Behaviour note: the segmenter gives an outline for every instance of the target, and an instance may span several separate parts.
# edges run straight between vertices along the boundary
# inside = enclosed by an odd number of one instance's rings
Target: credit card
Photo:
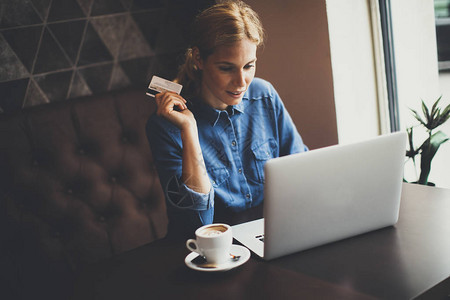
[[[181,91],[183,86],[179,84],[169,80],[167,80],[158,76],[154,75],[147,89],[146,95],[153,97],[155,97],[155,95],[159,93],[168,91],[173,92],[179,95]]]

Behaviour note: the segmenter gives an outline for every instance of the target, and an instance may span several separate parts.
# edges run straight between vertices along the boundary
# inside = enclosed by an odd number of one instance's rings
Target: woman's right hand
[[[186,104],[187,102],[183,97],[175,93],[171,92],[165,92],[156,94],[155,98],[157,105],[157,115],[164,117],[175,125],[181,130],[186,129],[191,126],[196,124],[195,118],[190,110],[188,109]]]
[[[193,114],[187,107],[187,102],[184,98],[177,94],[172,92],[166,92],[155,95],[157,106],[157,114],[165,118],[177,126],[180,130],[180,134],[183,146],[182,155],[182,181],[190,188],[200,193],[208,194],[211,190],[211,185],[206,169],[198,136],[197,124]]]

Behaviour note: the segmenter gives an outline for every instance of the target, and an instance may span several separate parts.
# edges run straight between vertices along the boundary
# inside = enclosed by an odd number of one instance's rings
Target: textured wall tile
[[[49,30],[52,32],[57,42],[61,45],[62,49],[74,65],[79,51],[80,45],[87,21],[85,20],[80,20],[77,21],[60,22],[48,25]]]
[[[76,0],[53,0],[52,3],[48,19],[49,22],[54,21],[81,18],[86,17],[80,6]]]
[[[84,12],[86,16],[89,16],[90,14],[91,8],[94,0],[77,0],[81,8]]]
[[[120,61],[120,65],[122,69],[133,84],[133,85],[146,87],[148,85],[150,77],[150,69],[154,63],[155,57],[154,56],[146,58],[140,58],[123,61]]]
[[[112,63],[104,64],[92,67],[88,67],[79,69],[80,76],[81,75],[91,90],[94,94],[98,93],[102,93],[108,90],[113,65]]]
[[[122,43],[119,54],[119,60],[125,60],[153,55],[153,52],[143,35],[139,28],[136,24],[134,20],[128,15],[128,20],[127,25]]]
[[[68,71],[64,72],[61,72],[43,75],[35,76],[34,78],[36,82],[44,93],[50,102],[66,99],[73,71]]]
[[[82,76],[76,71],[74,75],[71,87],[69,98],[73,98],[78,97],[92,95],[92,92]]]
[[[5,40],[1,34],[0,36],[0,81],[14,80],[28,76],[28,72],[9,45]]]
[[[0,0],[0,113],[9,113],[26,107],[123,88],[131,85],[145,88],[153,73],[168,78],[174,78],[178,66],[183,60],[183,54],[187,45],[187,37],[191,20],[198,11],[214,2],[210,0]]]
[[[92,24],[88,23],[87,29],[85,34],[84,43],[83,43],[79,60],[78,65],[86,65],[93,64],[101,62],[112,61],[113,59],[112,55],[111,55],[101,39],[93,27]]]
[[[131,83],[127,76],[124,72],[122,68],[119,64],[115,64],[113,68],[113,70],[110,81],[109,88],[111,90],[115,90],[126,87],[131,85]]]
[[[120,48],[124,37],[125,31],[127,27],[127,22],[129,18],[126,14],[120,14],[118,15],[108,16],[93,18],[91,22],[95,29],[98,34],[114,58],[118,58]]]
[[[157,41],[160,35],[161,29],[164,25],[165,16],[166,14],[164,10],[159,9],[157,10],[148,11],[132,13],[132,16],[136,24],[139,28],[152,49],[155,49]]]
[[[160,8],[164,7],[164,0],[134,0],[131,9],[133,11],[141,10],[146,9],[151,9]],[[192,1],[186,1],[186,4],[192,4]]]
[[[53,71],[70,68],[72,65],[65,54],[60,46],[56,41],[53,34],[49,30],[49,29],[45,27],[39,51],[37,55],[35,66],[32,74],[38,74]]]
[[[34,80],[30,80],[27,92],[23,106],[23,107],[27,107],[39,105],[49,103],[49,101],[47,97],[41,89],[36,83]]]
[[[36,12],[33,7],[32,3],[28,0],[2,0],[1,4],[0,15],[0,28],[4,28],[29,25],[42,23],[42,19],[40,17]]]
[[[174,79],[177,74],[178,67],[182,62],[184,58],[184,51],[179,51],[179,52],[164,54],[160,54],[156,56],[155,61],[150,71],[153,74],[158,74],[158,75],[168,79]]]
[[[121,0],[121,2],[125,9],[130,10],[132,6],[133,2],[133,0]]]
[[[3,35],[6,40],[13,51],[30,73],[32,72],[32,69],[42,32],[43,26],[33,26],[29,27],[24,27],[13,29],[3,31]]]
[[[40,16],[42,20],[46,20],[48,16],[51,0],[31,0],[32,3],[34,7]]]
[[[111,14],[123,12],[125,11],[125,9],[120,0],[95,0],[92,6],[91,15],[92,16]]]

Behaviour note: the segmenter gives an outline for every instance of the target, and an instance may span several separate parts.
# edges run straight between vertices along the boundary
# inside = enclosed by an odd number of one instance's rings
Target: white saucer
[[[216,267],[203,267],[192,262],[198,255],[196,252],[192,252],[186,256],[185,260],[185,264],[190,268],[195,270],[207,272],[213,272],[226,271],[237,267],[243,264],[248,261],[251,255],[249,250],[245,247],[238,245],[232,244],[230,252],[233,255],[240,256],[239,260],[234,261],[230,257],[230,261],[219,265]]]

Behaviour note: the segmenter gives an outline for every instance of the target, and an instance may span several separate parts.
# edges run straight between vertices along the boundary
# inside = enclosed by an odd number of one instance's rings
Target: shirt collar
[[[221,114],[228,114],[229,116],[241,114],[245,113],[245,106],[244,101],[248,99],[245,94],[242,100],[239,104],[231,106],[229,109],[223,111],[215,109],[210,106],[206,104],[199,98],[195,99],[195,112],[196,117],[202,118],[208,121],[212,126],[216,125],[219,119]]]

